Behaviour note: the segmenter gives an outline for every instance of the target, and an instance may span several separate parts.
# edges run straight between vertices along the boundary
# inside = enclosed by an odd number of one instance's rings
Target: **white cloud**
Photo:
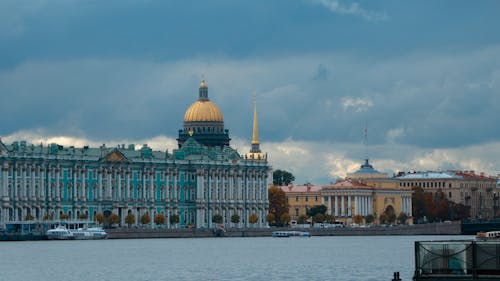
[[[343,97],[341,101],[343,106],[344,110],[349,110],[352,108],[355,112],[359,112],[366,111],[374,105],[373,101],[369,98],[365,98],[355,97],[357,98],[351,97]]]
[[[386,136],[386,140],[388,143],[392,143],[396,142],[397,139],[405,136],[405,132],[404,128],[395,128],[387,131]]]
[[[389,19],[389,18],[385,12],[379,12],[367,10],[363,8],[356,2],[350,4],[345,4],[340,0],[312,0],[312,2],[322,5],[327,8],[334,13],[358,16],[370,21],[385,21]]]
[[[363,161],[361,154],[365,149],[362,144],[334,143],[311,141],[299,141],[290,139],[280,142],[269,142],[261,144],[261,149],[268,154],[269,160],[274,169],[280,169],[292,172],[296,178],[296,184],[302,184],[308,182],[315,184],[327,184],[337,178],[342,178],[358,169]],[[374,155],[370,161],[374,168],[390,175],[398,171],[429,170],[445,170],[449,169],[466,170],[473,170],[478,173],[483,171],[486,175],[495,176],[500,173],[500,166],[498,160],[500,156],[500,141],[452,149],[424,149],[406,145],[383,144],[370,147]],[[173,137],[160,135],[145,139],[134,139],[100,140],[67,136],[56,136],[44,135],[44,130],[27,130],[17,132],[2,138],[2,142],[9,144],[14,141],[26,140],[30,143],[37,144],[41,142],[45,144],[56,143],[66,146],[82,147],[86,145],[95,147],[105,144],[112,147],[121,144],[136,144],[136,150],[139,145],[146,144],[156,150],[171,150],[177,147],[177,142]],[[232,147],[237,149],[241,153],[245,153],[250,150],[249,140],[235,136],[232,141]]]

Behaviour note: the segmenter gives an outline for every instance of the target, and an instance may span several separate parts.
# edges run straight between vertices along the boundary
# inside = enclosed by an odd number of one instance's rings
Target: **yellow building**
[[[364,219],[369,215],[373,215],[375,224],[380,224],[380,214],[384,214],[392,213],[397,216],[402,213],[406,214],[408,218],[408,223],[413,223],[412,218],[412,191],[410,187],[406,187],[400,186],[400,180],[390,179],[387,174],[376,171],[366,158],[365,162],[358,171],[347,175],[346,179],[327,186],[306,185],[302,186],[292,186],[294,185],[279,187],[285,192],[289,206],[289,213],[292,220],[297,220],[299,216],[306,215],[308,209],[318,205],[323,205],[327,207],[327,214],[333,215],[336,221],[344,222],[347,225],[352,224],[354,216],[361,215]]]
[[[321,186],[308,185],[300,186],[285,186],[279,187],[284,191],[286,195],[289,206],[289,215],[292,220],[297,220],[299,216],[307,214],[307,210],[315,206],[324,204],[320,192],[322,188]]]
[[[380,215],[392,213],[397,216],[402,213],[405,213],[409,219],[408,223],[412,223],[412,193],[411,188],[399,186],[399,181],[388,178],[387,174],[379,172],[372,167],[367,158],[358,171],[347,175],[346,180],[338,182],[332,185],[326,186],[320,191],[329,213],[334,216],[336,220],[341,221],[347,224],[352,224],[354,216],[360,215],[364,218],[369,215],[373,215],[375,224],[380,223]]]
[[[355,216],[360,215],[364,218],[369,215],[373,215],[375,224],[380,223],[380,215],[385,213],[387,214],[392,213],[397,216],[403,211],[408,217],[412,216],[411,189],[404,189],[397,187],[397,184],[390,180],[373,182],[362,182],[351,180],[343,180],[332,185],[326,186],[321,189],[321,195],[327,207],[327,213],[333,215],[337,221],[342,221],[348,225],[352,223]]]

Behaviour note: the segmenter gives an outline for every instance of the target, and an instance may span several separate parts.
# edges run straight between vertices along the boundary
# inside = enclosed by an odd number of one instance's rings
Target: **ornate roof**
[[[375,170],[371,164],[369,164],[369,159],[365,159],[365,163],[359,167],[361,168],[360,169],[353,173],[356,174],[381,174],[379,171]]]
[[[187,110],[184,117],[184,122],[199,122],[212,121],[223,122],[223,116],[220,110],[217,105],[209,100],[204,101],[198,100],[191,105]]]
[[[223,122],[223,116],[220,110],[215,103],[211,102],[208,97],[208,87],[206,81],[203,80],[200,85],[199,92],[199,99],[190,106],[185,113],[184,122]]]

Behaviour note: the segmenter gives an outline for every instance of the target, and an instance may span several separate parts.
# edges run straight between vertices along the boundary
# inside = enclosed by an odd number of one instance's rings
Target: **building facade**
[[[347,175],[346,179],[327,186],[316,186],[312,185],[302,186],[285,186],[281,188],[286,194],[289,205],[289,213],[292,219],[296,219],[301,215],[305,215],[308,209],[318,205],[323,205],[327,207],[327,213],[333,216],[336,221],[344,222],[348,225],[353,223],[354,216],[360,215],[364,218],[369,215],[372,215],[376,224],[380,223],[379,218],[382,213],[392,212],[397,216],[401,213],[405,213],[409,219],[409,223],[412,223],[412,193],[411,188],[399,186],[399,181],[388,178],[388,174],[377,172],[366,158],[364,164],[355,172]]]
[[[401,187],[420,187],[425,191],[435,193],[439,191],[443,192],[447,199],[453,202],[462,204],[470,208],[470,217],[473,219],[491,219],[500,217],[499,208],[499,192],[497,188],[497,179],[492,177],[485,176],[484,174],[477,174],[473,171],[426,171],[424,172],[415,172],[401,173],[396,177]]]
[[[199,99],[189,107],[184,117],[184,128],[179,131],[178,148],[171,151],[154,151],[146,145],[137,150],[134,145],[111,147],[102,146],[97,148],[88,147],[78,148],[51,144],[47,146],[29,144],[23,141],[7,145],[0,141],[0,225],[10,221],[57,219],[67,216],[71,219],[86,218],[92,221],[99,212],[107,218],[113,213],[119,216],[120,225],[125,225],[125,217],[130,213],[134,214],[137,224],[144,213],[152,218],[159,213],[165,215],[167,226],[171,227],[169,217],[178,214],[180,223],[175,227],[212,228],[212,218],[216,213],[222,216],[224,225],[235,227],[246,227],[250,225],[248,219],[251,214],[258,215],[258,221],[252,226],[261,227],[266,225],[265,218],[268,211],[267,184],[270,172],[266,154],[259,151],[258,136],[252,140],[252,152],[242,155],[229,146],[229,132],[224,127],[222,113],[216,105],[208,99],[208,87],[204,80],[199,87]],[[241,219],[237,224],[230,223],[232,214],[238,214]],[[258,129],[254,115],[254,134]]]
[[[296,186],[290,185],[279,187],[284,191],[286,195],[289,208],[289,215],[292,220],[298,220],[299,216],[306,215],[308,210],[315,206],[320,205],[323,203],[320,191],[322,188],[322,186],[308,185],[300,186]]]

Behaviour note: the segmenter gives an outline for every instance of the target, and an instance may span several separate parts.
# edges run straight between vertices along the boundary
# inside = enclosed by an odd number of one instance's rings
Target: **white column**
[[[408,210],[410,218],[412,215],[412,207],[411,202],[412,204],[411,199],[411,197],[408,197],[408,201],[409,205],[408,203],[409,207]]]
[[[344,217],[345,215],[345,209],[344,200],[345,200],[344,196],[341,196],[341,216]]]
[[[152,203],[153,202],[155,201],[155,196],[154,183],[154,179],[156,175],[156,171],[154,169],[151,173],[150,171],[150,192],[149,196]]]
[[[365,216],[365,203],[364,196],[360,196],[360,211],[362,216]]]
[[[338,209],[338,196],[334,196],[335,200],[335,208],[334,206],[335,217],[338,217],[339,214]]]
[[[7,185],[8,173],[8,164],[6,163],[4,163],[2,169],[2,182],[1,193],[2,197],[8,197],[7,189],[8,183]],[[7,210],[6,208],[5,210]]]
[[[358,198],[359,200],[358,196],[355,196],[354,199],[354,210],[355,214],[353,215],[357,215],[359,214],[358,207]]]
[[[351,209],[351,197],[349,194],[348,198],[347,209],[348,207],[347,212],[347,216],[352,216]]]
[[[40,184],[39,186],[41,187],[40,192],[40,200],[43,201],[45,200],[45,196],[46,182],[46,168],[44,167],[39,167],[40,173]]]
[[[110,200],[112,197],[112,173],[113,173],[112,169],[109,169],[107,172],[107,176],[106,193],[106,200]]]
[[[369,196],[368,199],[369,200],[368,203],[368,210],[367,215],[372,214],[373,212],[373,200],[372,196]]]
[[[165,202],[168,203],[171,201],[170,198],[170,171],[167,169],[165,173],[165,185],[166,189],[165,192]]]
[[[84,165],[81,170],[82,178],[82,199],[85,200],[87,199],[89,194],[90,185],[89,183],[88,187],[87,189],[87,184],[86,179],[87,181],[87,176],[88,170],[87,170]],[[90,219],[90,215],[89,213],[89,217]]]
[[[173,186],[172,190],[173,194],[173,199],[175,203],[176,205],[178,201],[177,191],[178,187],[177,186],[177,181],[178,173],[179,173],[176,169],[173,174]],[[174,206],[177,207],[177,205]]]
[[[35,188],[35,174],[36,170],[34,166],[32,167],[30,167],[30,194],[31,200],[35,200],[36,199]],[[32,215],[36,214],[36,213],[33,209],[32,211]]]
[[[60,197],[60,191],[59,193],[60,186],[59,179],[60,171],[60,167],[58,166],[55,171],[56,178],[55,189],[56,195],[56,199],[58,202],[61,198]]]
[[[333,204],[332,200],[333,202],[333,198],[331,195],[329,198],[328,196],[329,202],[329,214],[332,215],[333,213]]]
[[[116,180],[118,181],[116,191],[116,199],[117,201],[121,201],[122,199],[122,176],[125,172],[120,168],[121,169],[116,172]],[[153,221],[153,218],[150,219]]]
[[[366,207],[365,211],[365,215],[368,215],[369,213],[369,208],[370,204],[369,200],[369,196],[365,196],[365,200],[366,204],[365,202]]]
[[[101,167],[99,167],[98,174],[98,196],[97,196],[99,200],[102,200],[103,196],[103,175],[106,171]]]
[[[72,189],[72,194],[73,200],[77,201],[77,189],[76,172],[76,167],[72,167],[70,171],[68,168],[68,177],[71,172],[72,180],[72,186],[71,191]],[[72,213],[72,216],[76,216],[76,212],[75,211],[73,215]],[[68,195],[68,200],[70,200],[70,198]]]

